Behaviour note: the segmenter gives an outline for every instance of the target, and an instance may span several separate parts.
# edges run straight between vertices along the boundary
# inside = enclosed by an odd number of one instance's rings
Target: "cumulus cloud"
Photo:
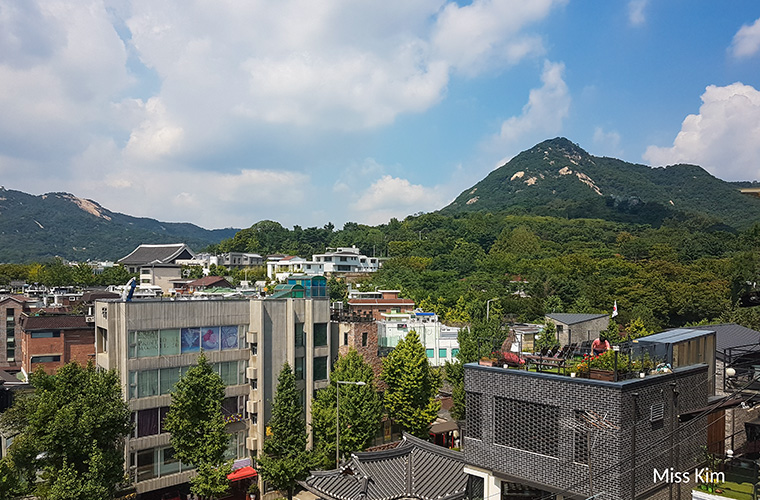
[[[568,116],[571,100],[569,90],[563,78],[564,64],[545,61],[541,79],[543,86],[530,90],[528,102],[523,108],[520,116],[512,117],[502,123],[501,129],[496,142],[500,144],[512,144],[525,139],[538,137],[539,141],[547,135],[556,134],[561,130],[563,121]]]
[[[701,98],[702,104],[698,114],[688,115],[684,120],[680,130],[671,147],[649,146],[642,157],[652,165],[665,165],[679,163],[688,163],[700,165],[717,177],[727,180],[751,180],[760,179],[760,168],[757,160],[760,154],[760,92],[753,87],[738,82],[724,87],[712,85],[707,87]]]
[[[309,157],[309,147],[317,143],[324,150],[337,149],[361,133],[394,123],[400,115],[424,112],[444,100],[452,73],[474,76],[496,72],[543,52],[543,40],[529,30],[567,0],[475,0],[461,7],[451,0],[395,0],[315,2],[311,0],[212,2],[197,0],[82,0],[77,2],[30,0],[3,5],[0,15],[0,172],[14,172],[8,186],[33,192],[64,189],[94,199],[113,209],[170,220],[196,220],[205,224],[224,225],[228,210],[216,201],[199,202],[203,188],[235,193],[234,202],[258,210],[271,191],[278,202],[296,187],[334,174],[350,160],[314,176],[307,172],[322,167],[302,160]],[[239,186],[255,189],[256,196],[243,196]],[[276,179],[272,173],[281,171],[295,177]],[[147,200],[138,206],[126,200]],[[328,190],[334,179],[321,182]]]
[[[645,23],[646,19],[645,10],[647,6],[649,0],[630,0],[628,4],[628,15],[629,23],[634,26],[639,26]]]
[[[357,200],[350,204],[350,209],[355,212],[360,219],[369,224],[376,224],[385,223],[393,217],[402,218],[411,213],[422,211],[438,210],[444,206],[448,200],[441,187],[429,187],[413,184],[406,179],[384,175],[358,196]]]
[[[751,25],[743,25],[735,35],[732,42],[730,49],[731,54],[737,58],[747,58],[757,54],[760,49],[760,17]]]

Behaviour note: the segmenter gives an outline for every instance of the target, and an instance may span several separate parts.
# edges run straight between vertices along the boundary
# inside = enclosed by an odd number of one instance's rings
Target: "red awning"
[[[249,478],[256,477],[257,473],[253,467],[249,466],[246,466],[236,470],[229,474],[227,476],[230,481],[236,481]]]

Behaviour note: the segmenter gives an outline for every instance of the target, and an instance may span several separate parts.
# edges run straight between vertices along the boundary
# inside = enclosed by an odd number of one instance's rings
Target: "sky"
[[[355,222],[374,225],[441,208],[513,156],[546,139],[563,135],[592,154],[655,166],[692,162],[724,180],[760,180],[760,1],[716,2],[712,0],[474,0],[468,3],[443,0],[202,0],[0,0],[0,185],[36,195],[62,191],[93,200],[113,211],[170,222],[190,222],[206,228],[246,227],[265,219],[306,227]]]

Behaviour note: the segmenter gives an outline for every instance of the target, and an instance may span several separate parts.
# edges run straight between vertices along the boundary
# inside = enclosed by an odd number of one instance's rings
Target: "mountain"
[[[503,211],[578,218],[596,218],[625,222],[635,222],[659,225],[664,219],[672,217],[698,217],[718,227],[729,226],[736,229],[745,228],[760,220],[760,198],[741,194],[737,185],[715,178],[699,166],[683,164],[654,168],[613,158],[592,156],[577,145],[565,138],[556,138],[541,143],[519,154],[458,196],[451,204],[441,210],[445,215],[474,211]]]
[[[209,230],[187,223],[168,223],[146,218],[138,218],[110,211],[94,201],[80,198],[68,193],[50,193],[38,196],[0,187],[0,262],[20,263],[45,260],[56,256],[75,261],[91,259],[116,260],[126,255],[141,243],[162,243],[185,242],[195,251],[234,236],[238,230],[233,228]]]

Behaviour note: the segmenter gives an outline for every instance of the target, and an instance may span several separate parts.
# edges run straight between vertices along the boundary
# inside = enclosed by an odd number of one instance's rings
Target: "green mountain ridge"
[[[449,205],[441,210],[444,215],[476,211],[507,211],[574,218],[596,218],[624,222],[636,222],[660,225],[664,219],[675,217],[706,217],[717,225],[724,224],[738,229],[748,227],[760,219],[760,199],[741,194],[738,189],[742,183],[729,183],[716,178],[699,166],[682,164],[654,168],[646,165],[629,163],[615,158],[593,156],[567,139],[561,137],[545,141],[519,154],[476,184],[463,192]]]
[[[20,263],[45,260],[56,256],[75,261],[84,261],[90,259],[116,260],[126,255],[141,243],[170,243],[183,242],[197,250],[234,236],[238,230],[233,228],[208,230],[189,223],[167,223],[148,218],[141,218],[110,211],[93,200],[79,198],[69,193],[54,192],[36,196],[19,191],[0,188],[0,262]]]

